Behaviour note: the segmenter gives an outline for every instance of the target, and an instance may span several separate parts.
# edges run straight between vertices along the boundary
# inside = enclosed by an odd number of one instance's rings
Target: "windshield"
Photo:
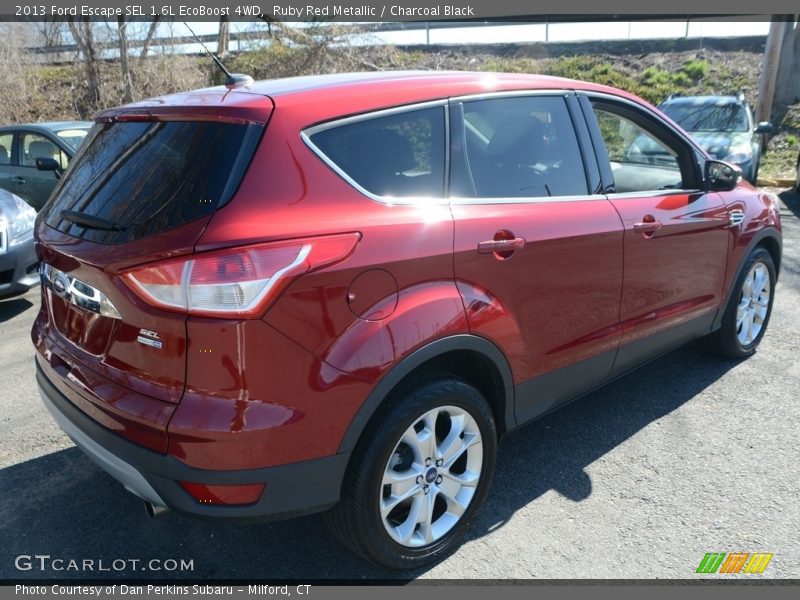
[[[661,107],[662,111],[686,130],[690,132],[713,132],[717,131],[730,132],[746,132],[750,130],[746,110],[742,105],[729,103],[719,104],[681,102],[677,103],[666,104]]]
[[[177,227],[212,212],[229,198],[237,188],[264,127],[257,125],[183,121],[164,122],[143,121],[98,124],[91,130],[90,137],[75,157],[64,179],[43,212],[46,224],[69,235],[101,243],[123,243]]]
[[[77,128],[67,129],[56,132],[56,135],[67,144],[67,145],[73,152],[77,150],[83,140],[85,139],[89,132],[90,128]]]

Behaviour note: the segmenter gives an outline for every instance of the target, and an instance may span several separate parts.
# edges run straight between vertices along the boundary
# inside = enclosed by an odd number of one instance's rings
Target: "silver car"
[[[38,264],[34,249],[33,231],[36,213],[31,206],[19,197],[0,188],[0,298],[20,294],[39,283]]]

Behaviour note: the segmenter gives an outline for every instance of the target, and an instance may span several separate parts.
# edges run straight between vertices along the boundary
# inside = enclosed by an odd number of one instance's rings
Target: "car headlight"
[[[7,237],[7,243],[8,247],[18,244],[28,239],[34,227],[36,216],[36,211],[22,199],[12,194],[9,202],[5,202],[5,206],[0,205],[0,209],[6,208],[0,211],[0,231],[4,232]]]
[[[741,164],[751,160],[753,156],[752,147],[749,145],[737,145],[730,148],[727,155],[722,159],[726,162],[736,164]]]

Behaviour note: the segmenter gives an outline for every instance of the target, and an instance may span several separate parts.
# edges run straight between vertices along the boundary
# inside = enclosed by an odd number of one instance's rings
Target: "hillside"
[[[381,46],[361,47],[319,45],[310,47],[279,45],[257,51],[232,55],[227,60],[229,70],[247,73],[258,79],[317,73],[390,69],[420,69],[528,72],[575,78],[607,84],[630,91],[655,104],[671,93],[695,94],[744,92],[750,103],[754,104],[763,51],[763,42],[746,41],[721,48],[686,48],[677,43],[524,45],[491,47],[442,47],[423,50]],[[19,65],[6,75],[11,84],[0,89],[0,106],[4,106],[3,121],[10,122],[86,118],[83,69],[80,63],[54,65]],[[143,98],[213,84],[215,75],[210,59],[202,56],[175,56],[152,56],[138,63],[134,76],[135,98]],[[800,102],[792,106],[782,107],[772,116],[778,133],[771,139],[762,163],[761,174],[767,177],[792,177],[800,141]],[[101,63],[100,108],[122,103],[122,87],[118,63]]]

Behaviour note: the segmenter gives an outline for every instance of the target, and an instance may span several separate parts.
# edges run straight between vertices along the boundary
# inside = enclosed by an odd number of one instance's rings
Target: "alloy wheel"
[[[459,521],[466,511],[476,491],[480,479],[483,462],[483,444],[480,430],[474,418],[464,409],[452,406],[441,406],[433,409],[420,416],[402,435],[392,452],[383,474],[379,510],[384,527],[394,541],[406,547],[422,547],[435,542],[447,534]]]
[[[771,282],[769,270],[763,262],[755,262],[743,282],[739,302],[737,306],[736,321],[737,339],[742,346],[749,346],[757,339],[763,327],[768,314],[771,289]]]

